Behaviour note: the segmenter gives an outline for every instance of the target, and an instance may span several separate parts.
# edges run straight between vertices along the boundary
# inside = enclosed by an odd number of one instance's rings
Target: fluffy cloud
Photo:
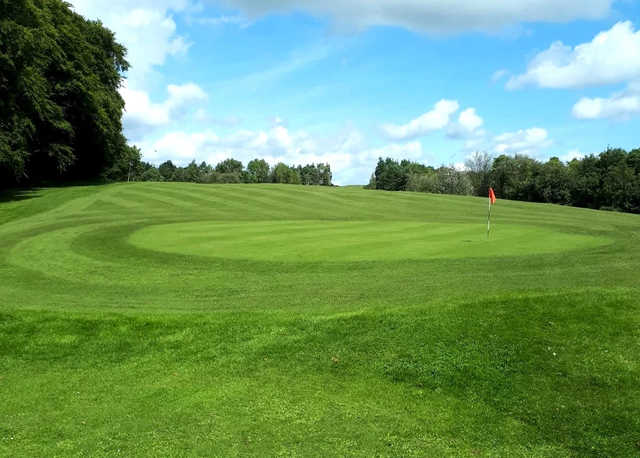
[[[526,85],[535,85],[547,88],[575,88],[620,83],[635,79],[640,77],[640,31],[635,31],[631,22],[627,21],[618,23],[609,30],[600,33],[590,42],[578,45],[573,48],[560,42],[553,43],[548,49],[540,53],[531,60],[525,73],[511,78],[507,83],[507,89],[516,89]]]
[[[322,2],[311,0],[224,0],[227,5],[240,8],[254,17],[273,12],[282,12],[294,10],[305,10],[315,14],[331,16],[340,24],[350,27],[364,28],[370,26],[396,26],[418,31],[432,33],[449,33],[474,30],[493,31],[522,22],[560,22],[578,19],[588,19],[601,18],[609,12],[613,0],[564,0],[560,2],[553,0],[523,0],[515,1],[493,0],[457,0],[453,8],[450,1],[438,0],[329,0]]]
[[[387,124],[382,125],[381,129],[384,135],[393,140],[410,140],[423,136],[432,132],[446,129],[448,137],[458,139],[463,138],[467,139],[484,135],[484,131],[481,128],[485,121],[476,113],[475,108],[468,108],[459,113],[457,120],[454,119],[454,115],[459,109],[459,103],[456,101],[443,99],[436,103],[432,109],[415,119],[403,125]]]
[[[461,112],[458,119],[458,123],[466,130],[470,132],[474,131],[482,126],[484,121],[481,117],[477,115],[474,108],[470,108]]]
[[[167,57],[183,54],[188,50],[189,44],[185,37],[176,34],[176,24],[170,13],[185,11],[190,7],[190,0],[138,0],[133,3],[127,0],[112,0],[108,2],[96,0],[74,0],[73,4],[75,11],[90,19],[99,19],[116,34],[116,39],[128,48],[127,60],[133,65],[129,73],[130,87],[143,87],[143,80],[154,67],[164,64]]]
[[[575,104],[572,111],[573,116],[579,119],[591,119],[612,118],[623,119],[640,114],[640,84],[630,84],[626,91],[615,94],[607,98],[590,98],[584,97]]]
[[[143,146],[143,151],[145,159],[155,161],[170,159],[183,165],[193,159],[201,159],[206,160],[201,155],[203,151],[209,151],[215,148],[219,142],[219,137],[214,133],[210,131],[197,133],[171,132],[166,134],[150,145]]]
[[[548,133],[545,129],[535,127],[533,128],[504,133],[493,138],[493,145],[492,150],[499,154],[520,154],[532,156],[536,156],[543,152],[544,149],[550,147],[552,142],[548,135]]]
[[[484,137],[485,133],[481,128],[484,124],[484,120],[476,112],[475,108],[469,108],[464,110],[459,114],[457,122],[451,122],[448,128],[447,134],[450,138],[459,139],[466,139],[467,142],[471,142],[475,139],[478,139]]]
[[[283,125],[277,125],[267,130],[239,130],[226,136],[221,137],[209,130],[195,133],[175,132],[167,133],[155,142],[141,144],[145,158],[155,162],[176,158],[184,163],[193,160],[203,160],[214,163],[226,158],[232,157],[245,161],[258,157],[264,158],[273,163],[283,161],[290,163],[315,162],[329,162],[336,167],[348,166],[354,153],[360,145],[362,137],[356,132],[346,136],[340,136],[330,145],[324,144],[304,131],[291,132]]]
[[[163,103],[153,103],[145,91],[131,89],[125,84],[120,90],[126,106],[123,121],[126,137],[133,141],[139,140],[145,135],[159,127],[166,126],[179,119],[197,103],[207,100],[207,95],[197,84],[190,83],[182,85],[171,85],[167,86],[168,97]]]
[[[457,101],[443,99],[436,103],[433,109],[417,118],[404,125],[386,124],[382,126],[383,133],[390,138],[396,140],[404,140],[419,137],[434,131],[443,129],[449,125],[451,116],[460,109]]]
[[[498,155],[503,154],[511,155],[518,154],[536,157],[543,157],[547,151],[546,150],[554,143],[545,129],[537,127],[532,128],[522,129],[511,132],[507,132],[496,135],[491,135],[483,129],[477,128],[472,135],[467,136],[463,146],[462,151],[469,153],[474,153],[480,151],[486,151],[492,154]]]

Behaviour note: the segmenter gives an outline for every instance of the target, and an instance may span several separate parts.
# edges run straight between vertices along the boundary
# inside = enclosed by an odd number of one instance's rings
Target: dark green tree
[[[629,167],[633,169],[635,174],[640,175],[640,147],[639,149],[635,149],[629,152],[626,160]]]
[[[122,73],[128,69],[125,48],[115,41],[113,33],[97,21],[88,21],[71,10],[69,4],[60,0],[0,0],[0,178],[3,185],[38,183],[47,180],[90,179],[99,177],[129,154],[122,131],[121,119],[124,103],[118,91],[122,80]]]
[[[630,212],[639,212],[638,204],[640,201],[640,181],[638,176],[631,167],[628,166],[625,160],[622,160],[616,164],[609,166],[604,177],[604,182],[602,190],[603,198],[604,202],[606,202],[606,206],[618,210]]]
[[[136,181],[136,177],[142,174],[146,170],[149,165],[141,161],[141,151],[138,147],[125,145],[123,154],[115,160],[109,169],[104,172],[103,176],[107,179],[113,181]]]
[[[505,155],[501,155],[494,160],[491,171],[491,184],[494,188],[498,196],[507,199],[518,200],[539,201],[539,197],[536,186],[536,180],[537,176],[540,172],[541,164],[537,161],[531,158],[525,156],[519,155],[512,157]]]
[[[140,181],[164,181],[164,180],[162,176],[159,172],[157,168],[156,168],[152,166],[148,168],[140,175]]]
[[[405,190],[408,179],[408,175],[405,169],[396,161],[390,158],[383,159],[379,158],[375,171],[376,188],[379,189],[393,191],[398,191]]]
[[[250,182],[259,183],[264,183],[269,181],[269,173],[270,169],[268,163],[263,159],[254,159],[248,163],[247,168],[248,176]]]
[[[552,157],[548,162],[542,165],[539,175],[536,178],[536,192],[540,197],[543,202],[561,204],[569,204],[571,200],[570,175],[567,166],[556,157]]]
[[[201,169],[194,160],[188,164],[184,169],[184,181],[189,182],[197,183],[202,181],[202,176]]]
[[[304,166],[298,166],[297,171],[300,177],[301,184],[306,185],[320,185],[322,182],[320,170],[316,166],[315,164],[309,164]]]
[[[418,175],[428,173],[433,171],[433,168],[417,162],[413,162],[405,159],[400,162],[400,165],[407,175],[411,175],[418,174]]]
[[[235,173],[240,174],[243,170],[243,165],[240,161],[233,159],[226,159],[215,166],[215,171],[219,173]]]
[[[570,189],[570,196],[571,204],[577,206],[591,208],[599,208],[601,198],[600,194],[601,182],[601,176],[598,158],[592,155],[589,155],[580,160],[574,160],[569,163],[568,168],[568,177]]]
[[[165,181],[175,181],[174,177],[177,167],[173,164],[171,160],[168,160],[160,165],[158,168],[160,174]]]
[[[300,176],[295,168],[287,166],[287,165],[281,162],[275,166],[271,172],[272,182],[276,183],[301,184]]]

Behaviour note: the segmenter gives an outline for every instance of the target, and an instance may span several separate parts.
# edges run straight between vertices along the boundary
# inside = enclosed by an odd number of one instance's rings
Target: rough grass
[[[640,269],[640,220],[639,216],[503,201],[494,208],[494,234],[484,241],[486,199],[404,193],[266,185],[121,184],[105,186],[46,189],[0,200],[0,454],[8,456],[119,455],[129,456],[244,455],[269,456],[638,456],[640,452],[640,308],[638,276]]]

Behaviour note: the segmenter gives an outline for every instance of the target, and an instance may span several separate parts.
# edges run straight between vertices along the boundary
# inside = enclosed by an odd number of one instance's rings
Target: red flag
[[[496,197],[493,188],[490,187],[489,190],[489,194],[490,202],[492,205],[495,204],[496,200]]]

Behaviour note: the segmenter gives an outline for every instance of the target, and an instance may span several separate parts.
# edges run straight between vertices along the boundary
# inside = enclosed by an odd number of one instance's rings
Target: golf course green
[[[534,252],[544,253],[596,246],[606,243],[607,239],[584,235],[568,234],[535,226],[507,225],[494,230],[493,238],[489,244],[480,224],[451,223],[391,222],[380,223],[374,220],[329,222],[320,220],[284,221],[230,223],[208,222],[184,223],[151,226],[134,233],[130,239],[131,243],[139,247],[173,253],[229,258],[252,259],[264,261],[275,260],[287,262],[338,261],[423,259],[443,257],[480,257],[504,255],[526,255]]]
[[[487,198],[290,185],[204,185],[181,183],[124,183],[107,185],[64,187],[0,194],[0,456],[541,456],[640,456],[640,216],[567,207],[498,200],[492,211],[492,234],[486,234]]]

